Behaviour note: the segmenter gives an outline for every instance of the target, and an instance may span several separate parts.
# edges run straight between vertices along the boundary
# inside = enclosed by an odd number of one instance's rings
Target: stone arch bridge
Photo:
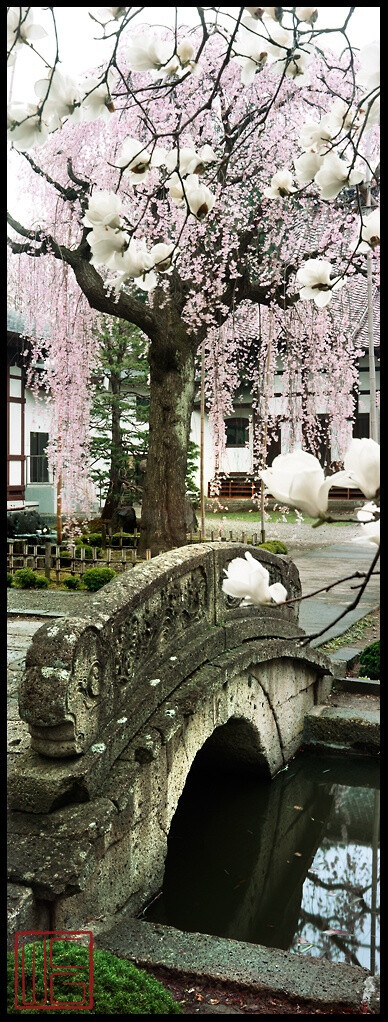
[[[285,765],[301,746],[305,714],[324,699],[329,670],[326,657],[302,642],[304,633],[297,624],[299,604],[241,607],[222,592],[224,569],[235,556],[243,556],[247,548],[234,543],[209,543],[187,546],[161,555],[112,581],[87,604],[87,617],[73,617],[45,624],[36,632],[28,651],[19,694],[19,716],[29,724],[31,747],[21,755],[8,783],[10,808],[9,899],[12,930],[82,928],[91,917],[113,914],[124,906],[135,914],[162,883],[169,828],[193,761],[206,742],[212,760],[237,762],[270,778]],[[289,558],[250,548],[252,553],[269,569],[270,582],[282,581],[291,599],[301,594],[298,570]]]

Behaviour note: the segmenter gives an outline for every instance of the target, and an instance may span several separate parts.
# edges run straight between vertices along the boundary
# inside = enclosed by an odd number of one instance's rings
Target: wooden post
[[[152,560],[151,559],[151,549],[147,548],[145,554],[146,552],[146,561]]]
[[[56,581],[59,586],[61,580],[60,575],[60,546],[56,544],[55,551],[55,563]]]
[[[57,495],[56,518],[57,542],[59,545],[62,541],[62,477],[61,472],[58,477],[57,486]]]
[[[13,574],[14,568],[14,540],[12,539],[8,541],[9,551],[9,570],[11,574]]]
[[[201,349],[201,384],[200,407],[200,503],[201,529],[202,535],[205,535],[205,507],[204,484],[204,429],[205,407],[205,339],[203,339]]]
[[[51,572],[51,541],[45,541],[45,576],[49,581],[51,577],[50,571]]]
[[[271,308],[269,311],[269,332],[264,377],[264,413],[263,417],[264,421],[264,441],[263,445],[264,457],[264,468],[266,467],[267,457],[267,430],[268,408],[268,397],[269,379],[271,355],[271,349],[273,314]],[[261,542],[265,542],[264,506],[264,483],[261,479]]]

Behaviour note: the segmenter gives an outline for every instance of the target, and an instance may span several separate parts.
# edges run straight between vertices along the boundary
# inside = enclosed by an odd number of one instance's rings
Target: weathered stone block
[[[14,946],[14,937],[17,932],[32,930],[45,930],[49,929],[49,907],[47,902],[40,902],[35,899],[33,890],[29,887],[11,883],[7,886],[7,912],[8,916],[7,935],[7,946],[8,950],[13,950]]]

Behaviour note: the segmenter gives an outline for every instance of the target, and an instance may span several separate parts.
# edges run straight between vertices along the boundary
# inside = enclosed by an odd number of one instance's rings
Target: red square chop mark
[[[19,1009],[38,1010],[90,1010],[93,1006],[93,935],[91,931],[59,930],[57,931],[20,931],[16,933],[14,942],[15,962],[14,1006]],[[80,962],[75,950],[81,946],[85,948],[84,961]],[[66,956],[58,942],[66,942],[68,946]]]

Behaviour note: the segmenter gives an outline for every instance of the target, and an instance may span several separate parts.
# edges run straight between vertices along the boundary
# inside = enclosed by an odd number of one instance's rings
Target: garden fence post
[[[56,544],[55,551],[55,561],[56,581],[59,586],[61,580],[60,571],[60,546]]]
[[[51,543],[49,540],[45,542],[45,576],[49,581],[51,577],[50,571],[51,573]]]
[[[106,548],[106,525],[105,521],[101,521],[101,526],[102,546],[105,551]]]
[[[9,551],[9,570],[12,575],[14,571],[14,541],[13,539],[8,541]]]

